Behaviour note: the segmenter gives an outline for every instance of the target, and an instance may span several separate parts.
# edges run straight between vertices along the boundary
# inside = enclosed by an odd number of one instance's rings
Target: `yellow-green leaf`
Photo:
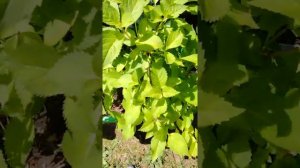
[[[169,146],[171,150],[175,153],[182,156],[189,155],[187,143],[182,135],[178,133],[172,133],[168,135],[168,148]]]
[[[171,32],[168,37],[166,43],[166,50],[178,47],[180,46],[182,42],[184,37],[183,33],[179,30],[175,31],[171,31]]]

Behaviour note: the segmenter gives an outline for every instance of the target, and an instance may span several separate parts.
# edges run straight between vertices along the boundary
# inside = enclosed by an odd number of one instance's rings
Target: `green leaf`
[[[181,92],[179,92],[173,88],[168,86],[164,86],[161,88],[163,93],[162,93],[165,98],[172,97],[180,93]]]
[[[29,0],[25,2],[26,1],[18,0],[10,0],[5,11],[4,16],[3,16],[1,21],[0,22],[0,37],[1,39],[6,38],[19,32],[26,32],[30,31],[33,32],[34,30],[30,24],[29,23],[33,12],[36,7],[41,5],[42,1],[43,0]]]
[[[176,57],[171,53],[169,52],[165,52],[164,57],[165,55],[166,63],[168,64],[172,64],[176,61]]]
[[[138,20],[138,18],[142,15],[144,7],[149,3],[149,0],[123,0],[120,7],[121,13],[121,19],[122,27],[127,27],[129,26]]]
[[[178,47],[181,45],[184,37],[183,33],[179,30],[175,31],[171,31],[171,32],[168,37],[166,43],[166,50]]]
[[[160,100],[154,99],[156,100],[153,100],[151,108],[152,109],[151,112],[154,118],[157,118],[161,116],[159,115],[161,115],[167,111],[167,101],[164,99],[158,99]]]
[[[138,47],[139,48],[143,50],[148,50],[146,51],[155,50],[163,47],[163,43],[159,36],[155,35],[151,33],[148,33],[144,35],[135,42]]]
[[[162,155],[164,150],[165,150],[166,145],[166,141],[165,139],[166,139],[164,135],[162,135],[164,131],[160,130],[162,131],[160,131],[154,135],[154,136],[151,141],[151,154],[152,162],[156,160],[158,157]]]
[[[227,15],[231,18],[237,23],[240,25],[245,25],[250,27],[251,28],[257,29],[259,28],[255,21],[253,20],[252,15],[248,12],[243,11],[239,10],[235,10],[233,9],[229,11]]]
[[[93,60],[92,56],[84,52],[74,52],[66,55],[62,58],[44,75],[28,84],[27,88],[34,93],[38,95],[51,95],[61,93],[71,96],[80,95],[80,91],[87,86],[89,82],[93,83],[96,88],[100,84],[98,78],[95,74],[92,67],[92,60]],[[42,72],[37,71],[40,73]]]
[[[131,29],[129,28],[128,27],[125,33],[126,40],[124,42],[125,45],[130,46],[134,46],[135,44],[136,37],[135,33],[136,32]]]
[[[9,56],[9,62],[14,69],[12,70],[16,71],[19,71],[22,66],[34,66],[39,67],[48,68],[52,67],[57,60],[61,57],[54,48],[44,45],[40,39],[32,39],[37,37],[36,36],[30,37],[21,35],[21,38],[24,38],[24,42],[20,41],[18,42],[22,44],[17,45],[17,48],[10,48],[6,46],[7,47],[5,51]]]
[[[286,109],[286,112],[289,117],[289,119],[291,123],[291,131],[288,135],[284,136],[278,136],[278,129],[276,125],[272,126],[269,126],[263,129],[261,132],[262,137],[264,138],[271,143],[277,146],[285,149],[291,151],[298,152],[299,154],[300,150],[300,144],[298,143],[299,135],[297,129],[298,131],[300,127],[300,123],[298,122],[300,118],[300,112],[299,114],[300,108],[299,102],[295,107],[288,109]]]
[[[152,26],[147,18],[142,17],[140,21],[139,20],[138,29],[138,36],[141,37],[145,35],[146,34],[151,33],[152,29]]]
[[[165,18],[176,18],[185,11],[187,7],[185,5],[173,3],[175,2],[172,0],[161,0],[160,3],[161,9]]]
[[[162,97],[161,93],[161,89],[157,87],[152,87],[149,80],[144,80],[142,86],[143,84],[143,91],[142,89],[140,97],[143,99],[146,97],[160,98]]]
[[[168,136],[168,148],[169,146],[171,150],[175,153],[182,156],[189,155],[187,143],[186,142],[182,135],[181,135],[178,133],[170,133]]]
[[[191,144],[189,148],[189,152],[190,156],[195,157],[198,155],[198,144],[196,139],[194,138],[192,138]]]
[[[154,122],[152,121],[146,121],[148,122],[144,122],[142,126],[139,130],[139,131],[146,132],[150,132],[154,127]]]
[[[257,7],[269,10],[273,12],[279,13],[283,15],[285,15],[299,21],[300,19],[300,15],[299,11],[300,7],[300,2],[297,0],[288,0],[284,1],[278,0],[254,0],[247,3],[256,7]]]
[[[94,132],[97,128],[97,122],[95,122],[97,115],[93,110],[92,98],[93,97],[84,95],[80,97],[79,96],[79,100],[75,101],[72,99],[67,97],[64,102],[64,118],[65,116],[67,126],[70,131],[74,131],[77,133],[89,133]]]
[[[31,149],[34,137],[34,129],[32,120],[28,117],[27,119],[23,119],[21,120],[17,118],[13,118],[7,126],[4,137],[5,137],[4,147],[8,158],[8,162],[10,166],[17,168],[20,168],[25,167],[25,163]]]
[[[250,150],[245,150],[247,151],[236,152],[238,153],[232,153],[232,159],[236,165],[238,165],[240,167],[247,167],[249,164],[250,163],[252,154]]]
[[[12,91],[13,87],[13,85],[12,84],[8,84],[6,85],[0,84],[0,104],[4,105],[9,99],[10,92]]]
[[[146,9],[145,14],[149,15],[148,18],[149,16],[149,21],[152,23],[158,23],[163,21],[163,13],[162,13],[160,5],[154,6],[155,7],[151,6],[148,5],[145,9]]]
[[[174,0],[174,3],[177,4],[184,4],[190,1],[188,0]]]
[[[110,25],[114,26],[119,27],[121,23],[120,22],[120,15],[119,8],[117,3],[109,0],[105,0],[104,2],[103,0],[103,22],[109,25]]]
[[[211,64],[208,68],[207,68],[203,75],[201,82],[202,87],[206,90],[212,92],[223,95],[224,94],[229,90],[235,86],[239,86],[239,85],[248,81],[248,78],[247,71],[243,65],[239,65],[235,63],[221,62],[222,61]]]
[[[97,146],[98,140],[97,132],[99,118],[100,116],[99,109],[94,110],[93,97],[94,93],[98,88],[91,89],[88,87],[83,88],[85,89],[81,89],[80,94],[75,98],[66,97],[64,104],[64,112],[63,112],[68,130],[72,132],[72,135],[70,132],[66,132],[63,139],[62,146],[63,151],[65,156],[69,162],[74,167],[97,167],[100,163],[99,158],[101,155],[101,153]]]
[[[198,4],[192,4],[187,6],[187,11],[194,15],[197,15],[198,13]]]
[[[232,106],[232,104],[231,103],[226,101],[222,98],[216,95],[210,93],[206,93],[202,91],[200,91],[200,101],[198,107],[199,105],[199,113],[198,126],[202,127],[217,124],[227,120],[240,114],[245,110],[243,109]]]
[[[134,93],[132,89],[130,88],[123,88],[123,92],[124,100],[123,98],[122,104],[125,110],[124,117],[126,124],[128,124],[130,125],[135,123],[138,119],[140,115],[141,111],[141,106],[136,104],[135,103],[134,97]]]
[[[23,104],[23,106],[24,111],[27,107],[27,106],[31,101],[33,97],[33,94],[26,89],[23,84],[23,83],[17,80],[15,83],[15,86],[16,92],[18,95],[21,101],[22,106]]]
[[[197,65],[196,66],[198,65],[198,54],[194,54],[180,58],[183,60],[191,62]]]
[[[96,142],[97,144],[97,138],[98,138],[95,133],[82,133],[78,134],[77,132],[73,132],[72,135],[68,132],[66,132],[63,138],[62,145],[62,149],[68,163],[70,163],[73,168],[81,168],[85,167],[94,168],[98,168],[101,163],[101,152],[98,148]]]
[[[195,85],[190,91],[193,91],[191,92],[187,92],[182,94],[184,98],[185,101],[190,104],[194,106],[197,106],[198,104],[198,89]]]
[[[229,0],[203,0],[205,1],[200,1],[200,11],[202,18],[206,21],[213,22],[220,19],[225,16],[230,9],[230,7],[231,5]]]
[[[152,69],[151,77],[151,81],[153,85],[158,87],[160,88],[164,86],[165,86],[165,85],[167,81],[168,77],[167,70],[166,72],[165,68],[161,67],[157,67],[153,66]]]
[[[67,23],[57,19],[56,19],[53,21],[49,22],[45,28],[44,37],[44,43],[47,45],[51,46],[55,45],[58,41],[62,39],[68,31],[70,29],[71,25]]]
[[[102,52],[104,60],[103,63],[103,70],[112,66],[112,62],[114,61],[116,57],[118,57],[122,47],[123,42],[121,33],[114,29],[104,29],[103,32],[103,50]]]
[[[126,125],[122,125],[124,126],[119,128],[122,130],[122,133],[125,140],[127,140],[133,137],[135,133],[135,127],[133,125],[129,124],[124,124]]]

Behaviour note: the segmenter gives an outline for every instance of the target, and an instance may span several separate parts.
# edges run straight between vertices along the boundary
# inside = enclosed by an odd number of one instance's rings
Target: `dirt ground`
[[[103,130],[103,168],[197,168],[197,159],[190,158],[190,159],[186,158],[182,158],[178,155],[174,154],[171,150],[167,149],[162,156],[157,159],[153,164],[151,161],[150,142],[142,140],[142,135],[139,133],[136,134],[135,137],[128,140],[124,140],[122,136],[120,131],[115,130],[115,125],[111,124],[105,124]]]

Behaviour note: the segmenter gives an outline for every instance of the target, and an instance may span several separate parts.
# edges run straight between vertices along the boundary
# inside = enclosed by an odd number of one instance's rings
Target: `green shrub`
[[[133,136],[136,131],[136,127],[141,124],[139,131],[146,132],[146,138],[151,138],[152,161],[163,153],[165,147],[169,147],[177,154],[195,157],[197,154],[197,130],[193,124],[197,110],[197,52],[198,38],[194,27],[180,16],[187,13],[192,14],[197,14],[197,1],[179,0],[174,1],[172,0],[151,1],[147,0],[103,0],[103,7],[103,52],[103,81],[104,105],[105,111],[117,118],[118,122],[117,126],[122,132],[125,138],[129,138]],[[113,101],[113,96],[117,88],[121,88],[123,97],[122,105],[126,113],[119,113],[111,109]],[[192,21],[195,23],[196,19]]]

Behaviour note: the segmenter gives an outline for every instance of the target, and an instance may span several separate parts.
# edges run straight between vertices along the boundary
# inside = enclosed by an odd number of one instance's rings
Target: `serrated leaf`
[[[16,81],[15,84],[16,93],[17,93],[20,99],[24,109],[25,110],[27,106],[31,101],[33,97],[33,94],[27,90],[23,84],[23,83]]]
[[[145,97],[160,98],[162,97],[161,93],[161,89],[157,87],[152,87],[149,81],[147,80],[145,84],[145,87],[141,94],[141,98],[142,97],[146,98]]]
[[[151,81],[154,87],[155,86],[160,88],[164,86],[165,86],[166,83],[168,78],[167,70],[166,72],[165,68],[161,67],[157,69],[158,68],[153,66],[151,76]]]
[[[127,124],[132,124],[136,122],[140,114],[141,110],[141,106],[137,105],[131,105],[130,107],[131,101],[125,100],[124,99],[122,104],[125,110],[124,117],[126,121]]]
[[[189,154],[193,157],[199,156],[198,155],[198,145],[197,141],[193,136],[190,147],[189,148]]]
[[[136,22],[139,17],[140,17],[143,12],[143,8],[149,3],[149,0],[123,0],[120,7],[121,13],[121,19],[122,27],[127,27]]]
[[[86,133],[95,132],[97,125],[93,120],[95,120],[96,115],[93,111],[92,97],[85,96],[81,96],[78,101],[74,101],[73,99],[67,97],[64,102],[64,115],[68,129],[72,131],[76,131],[78,133]]]
[[[101,163],[101,153],[96,144],[97,142],[97,137],[95,133],[83,133],[77,134],[76,132],[72,133],[72,135],[68,132],[66,132],[63,138],[62,145],[62,149],[68,163],[70,163],[73,168],[81,168],[85,167],[94,168],[98,168]]]
[[[114,29],[107,29],[103,30],[103,50],[102,52],[104,60],[103,63],[103,70],[112,66],[112,63],[116,57],[118,57],[119,54],[121,50],[123,42],[121,33]]]
[[[155,99],[152,103],[151,110],[152,108],[151,112],[154,118],[156,118],[161,117],[159,116],[166,112],[167,108],[167,101],[164,99],[158,99],[160,100]]]
[[[177,4],[173,2],[175,1],[169,0],[161,0],[160,3],[161,9],[165,18],[176,18],[186,10],[186,6],[181,4]]]
[[[32,146],[34,135],[34,129],[32,120],[30,118],[21,120],[17,118],[13,118],[7,126],[4,137],[5,137],[4,145],[9,164],[14,167],[16,168],[20,168],[25,167],[25,162],[30,151]]]
[[[126,124],[130,125],[135,123],[138,119],[140,115],[141,111],[141,105],[135,104],[135,100],[133,99],[134,97],[133,92],[131,88],[123,88],[123,92],[124,100],[123,98],[122,104],[125,110],[124,116],[123,116],[125,120]]]
[[[285,15],[292,18],[296,20],[300,20],[300,15],[299,11],[300,7],[300,2],[297,0],[287,0],[283,1],[279,0],[254,0],[247,3],[256,7],[257,7],[269,10],[280,14]]]
[[[188,61],[194,63],[197,67],[198,63],[198,54],[193,54],[188,56],[182,57],[180,58],[183,60]]]
[[[104,2],[103,0],[103,22],[109,25],[115,26],[118,27],[120,26],[120,15],[119,8],[117,3],[109,0],[105,0]]]
[[[163,21],[163,13],[162,13],[160,5],[154,6],[155,7],[151,6],[149,6],[149,5],[145,7],[145,11],[144,11],[147,16],[149,17],[149,21],[152,23],[158,23]]]
[[[166,63],[169,64],[173,64],[175,62],[176,58],[173,54],[169,52],[165,52],[164,57],[165,55]]]
[[[126,40],[124,42],[125,45],[130,46],[134,46],[135,44],[136,36],[135,31],[131,30],[133,29],[127,28],[126,32],[125,33]]]
[[[171,31],[171,32],[168,37],[166,43],[166,50],[178,47],[180,46],[182,42],[184,37],[183,33],[179,30],[175,31]]]
[[[154,127],[154,122],[152,121],[147,121],[149,122],[144,122],[142,126],[139,130],[139,131],[146,132],[150,132]]]
[[[261,132],[262,137],[266,139],[268,141],[275,145],[290,151],[298,152],[299,154],[300,150],[300,144],[298,143],[299,135],[297,129],[298,131],[300,127],[300,123],[298,122],[300,117],[300,112],[299,114],[300,108],[299,102],[295,107],[288,109],[285,110],[288,112],[286,112],[289,117],[289,119],[291,123],[291,131],[288,135],[284,136],[278,136],[278,128],[276,125],[272,126],[269,126],[263,129]]]
[[[158,139],[154,136],[151,141],[151,154],[152,162],[156,160],[158,157],[162,155],[164,150],[165,150],[166,142],[164,141],[162,141]]]
[[[182,135],[181,135],[178,133],[170,133],[168,136],[168,148],[169,146],[171,150],[175,153],[182,156],[189,155],[187,143],[186,142]]]
[[[51,46],[55,45],[58,41],[62,39],[68,31],[70,29],[71,25],[67,23],[57,19],[55,19],[55,20],[48,23],[45,28],[44,37],[44,43],[47,45]]]
[[[12,70],[14,71],[18,71],[20,70],[22,66],[34,66],[39,67],[48,68],[52,67],[57,60],[61,57],[54,48],[44,45],[41,40],[32,39],[35,37],[29,37],[28,39],[24,39],[25,42],[18,45],[17,48],[11,49],[13,48],[6,48],[6,50],[5,50],[9,57],[9,62],[14,69]],[[23,37],[26,38],[28,37]]]
[[[87,83],[92,81],[97,82],[97,77],[94,72],[92,66],[92,60],[93,60],[92,56],[84,52],[74,52],[66,55],[62,58],[43,76],[30,83],[28,87],[29,90],[38,95],[47,95],[55,93],[63,93],[69,96],[79,95],[81,90],[84,88]]]
[[[0,38],[2,39],[8,37],[17,33],[20,32],[35,31],[29,23],[31,18],[31,16],[35,8],[36,7],[41,5],[42,1],[43,0],[31,0],[24,2],[26,1],[18,0],[10,0],[6,8],[4,15],[1,20],[0,23]]]
[[[152,27],[150,23],[147,18],[144,18],[144,17],[139,21],[138,28],[138,36],[141,37],[146,34],[149,33],[151,33]]]
[[[222,98],[214,94],[210,93],[206,93],[202,91],[200,91],[200,96],[199,107],[199,113],[198,126],[201,127],[212,125],[226,121],[233,117],[234,117],[240,114],[245,110],[240,108],[235,107],[229,102],[225,101],[224,98]]]
[[[258,26],[252,17],[253,16],[249,13],[251,12],[240,11],[242,10],[235,10],[233,9],[229,11],[227,15],[231,18],[237,23],[240,25],[245,25],[255,29],[256,29],[260,28]]]
[[[205,1],[200,1],[200,11],[202,18],[206,21],[213,22],[220,19],[225,16],[230,9],[230,7],[231,5],[229,0],[203,0]]]
[[[117,88],[121,88],[119,87],[126,88],[130,87],[130,83],[131,84],[134,82],[132,78],[132,75],[130,74],[125,74],[123,75],[119,78],[117,82],[118,82],[119,85],[113,85]]]
[[[162,93],[164,97],[169,98],[167,97],[172,97],[180,93],[181,92],[179,92],[173,88],[168,86],[164,86],[161,88],[163,93]]]
[[[248,81],[248,76],[247,71],[243,65],[240,65],[235,63],[221,62],[222,61],[211,64],[209,67],[208,66],[203,74],[203,75],[201,83],[202,86],[205,90],[219,94],[224,94],[229,90],[235,86],[239,86],[239,85]]]
[[[147,50],[147,51],[151,50],[155,50],[163,47],[163,43],[159,36],[155,35],[151,33],[149,33],[144,35],[135,42],[138,47],[139,48],[143,50]]]

